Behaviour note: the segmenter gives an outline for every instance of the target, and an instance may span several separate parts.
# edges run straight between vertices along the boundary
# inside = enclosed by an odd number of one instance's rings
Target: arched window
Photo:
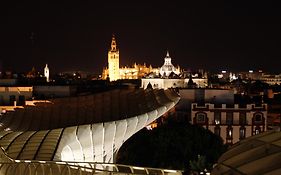
[[[255,124],[259,124],[263,123],[264,119],[263,121],[263,114],[259,112],[258,112],[254,114],[253,119],[253,123]]]
[[[196,119],[196,123],[202,124],[207,122],[207,118],[206,113],[200,112],[196,113],[196,117],[195,115]]]

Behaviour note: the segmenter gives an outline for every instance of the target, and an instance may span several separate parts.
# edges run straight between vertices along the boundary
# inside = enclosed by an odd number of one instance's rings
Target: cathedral
[[[110,51],[109,49],[108,54],[108,68],[104,68],[102,74],[102,79],[107,79],[108,77],[110,81],[115,81],[119,79],[139,79],[150,73],[154,73],[159,74],[159,68],[152,68],[152,66],[146,66],[145,62],[143,65],[135,63],[132,67],[119,67],[119,50],[117,47],[115,36],[113,34],[112,38]]]

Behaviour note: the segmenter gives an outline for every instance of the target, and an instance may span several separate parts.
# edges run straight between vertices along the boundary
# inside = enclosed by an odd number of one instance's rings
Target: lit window
[[[228,136],[231,137],[232,135],[232,131],[230,130],[228,130]]]
[[[220,124],[221,120],[221,112],[214,112],[214,120],[216,125]]]
[[[226,138],[228,139],[232,139],[232,138],[233,134],[232,136],[233,128],[231,127],[227,127],[226,134]]]
[[[261,129],[258,125],[257,127],[256,125],[254,135],[256,135],[260,133],[261,133]]]
[[[239,136],[240,140],[244,139],[246,136],[246,128],[244,127],[240,127],[239,132]]]

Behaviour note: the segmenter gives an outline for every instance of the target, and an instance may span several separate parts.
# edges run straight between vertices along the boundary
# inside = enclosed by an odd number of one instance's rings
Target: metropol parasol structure
[[[8,112],[0,115],[0,175],[31,174],[53,175],[58,174],[119,174],[181,174],[181,171],[148,168],[114,164],[116,155],[119,149],[126,140],[169,110],[178,102],[180,98],[177,92],[172,89],[139,89],[135,90],[127,89],[122,90],[118,89],[101,93],[83,96],[71,97],[54,99],[47,102],[36,103],[35,106],[25,106],[21,109],[16,109],[12,112]]]

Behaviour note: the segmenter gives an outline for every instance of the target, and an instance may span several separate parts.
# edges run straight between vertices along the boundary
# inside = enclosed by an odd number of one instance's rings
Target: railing
[[[48,161],[26,160],[15,160],[10,162],[8,161],[0,162],[0,174],[9,175],[13,175],[15,174],[20,175],[35,174],[46,175],[53,174],[51,175],[58,174],[64,175],[81,174],[124,174],[157,175],[182,175],[182,170],[174,170],[153,168],[132,166],[131,165],[111,164],[107,163],[85,162],[74,162],[52,161]]]

